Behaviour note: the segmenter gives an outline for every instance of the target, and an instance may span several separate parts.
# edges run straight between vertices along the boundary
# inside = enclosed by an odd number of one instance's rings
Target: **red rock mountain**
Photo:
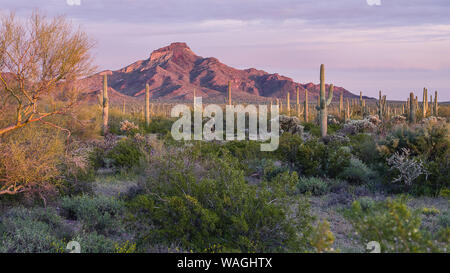
[[[109,73],[108,82],[112,95],[115,96],[119,94],[134,97],[144,96],[145,86],[148,82],[150,89],[150,96],[152,100],[168,101],[175,100],[180,101],[193,99],[193,90],[196,89],[196,95],[201,96],[207,101],[224,102],[227,97],[227,87],[229,80],[231,83],[233,99],[239,101],[260,101],[273,97],[285,99],[287,92],[291,93],[291,101],[294,102],[296,97],[296,87],[300,87],[300,99],[304,99],[304,90],[308,89],[310,102],[317,98],[319,86],[312,83],[304,84],[296,83],[290,78],[275,74],[270,74],[264,71],[252,68],[243,70],[233,68],[222,63],[216,58],[204,58],[197,55],[184,43],[174,43],[170,45],[153,51],[148,59],[138,61],[117,71],[105,71],[81,80],[81,87],[87,92],[92,92],[100,90],[102,86],[102,73]],[[335,101],[339,98],[340,93],[344,92],[344,97],[356,97],[342,87],[335,87]]]

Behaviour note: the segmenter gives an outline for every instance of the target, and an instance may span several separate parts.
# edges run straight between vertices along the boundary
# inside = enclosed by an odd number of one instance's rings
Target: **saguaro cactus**
[[[103,133],[105,136],[108,132],[108,124],[109,108],[108,89],[108,87],[107,74],[104,74],[103,77],[103,92],[102,111],[103,123],[102,130],[103,128]]]
[[[424,88],[423,93],[423,99],[422,112],[423,118],[425,118],[427,114],[428,110],[428,95],[427,90],[428,89]]]
[[[350,119],[350,102],[348,98],[347,97],[346,104],[346,109],[343,111],[345,111],[344,116],[345,121],[346,121]]]
[[[412,91],[410,94],[409,104],[410,102],[409,109],[409,122],[411,123],[415,123],[416,121],[416,110],[417,112],[416,104],[416,100]]]
[[[325,97],[325,68],[323,64],[322,63],[320,70],[320,103],[316,108],[319,112],[319,119],[320,123],[321,135],[322,137],[326,137],[327,133],[327,123],[328,113],[327,108],[331,103],[333,96],[333,92],[334,86],[331,84],[329,88],[328,98]]]
[[[339,115],[340,117],[345,119],[345,114],[343,118],[343,115],[344,111],[343,107],[344,107],[343,97],[343,93],[342,91],[340,95],[339,106]]]
[[[378,108],[378,113],[380,120],[383,120],[386,109],[386,96],[382,96],[382,94],[380,90],[379,92],[379,101],[376,103]]]
[[[290,94],[288,91],[286,99],[287,101],[287,113],[289,117],[290,115],[290,109],[291,111],[290,106]]]
[[[304,110],[304,118],[305,122],[308,122],[309,120],[309,108],[308,95],[308,91],[309,90],[305,89],[305,93]]]
[[[232,94],[231,85],[231,81],[229,81],[228,84],[228,101],[229,105],[232,105]]]
[[[434,104],[433,111],[435,116],[437,117],[438,115],[438,103],[437,96],[438,98],[438,93],[436,90],[435,93]]]
[[[149,126],[150,122],[150,94],[149,89],[150,89],[148,84],[146,84],[145,97],[145,121],[147,126]]]
[[[360,91],[359,103],[361,115],[363,115],[363,105],[362,92]]]

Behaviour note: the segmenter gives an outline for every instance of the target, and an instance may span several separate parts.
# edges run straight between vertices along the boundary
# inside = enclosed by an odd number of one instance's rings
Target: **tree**
[[[85,33],[79,30],[75,30],[71,23],[61,16],[50,19],[36,11],[26,20],[20,20],[12,13],[0,16],[0,97],[6,101],[12,102],[12,107],[6,108],[14,117],[12,123],[0,127],[0,136],[8,132],[38,121],[58,127],[44,120],[48,117],[59,114],[66,114],[79,100],[79,96],[74,91],[74,81],[93,72],[92,58],[89,52],[94,45]],[[49,109],[43,110],[39,105],[43,97],[56,95],[65,102],[55,109]],[[1,114],[5,115],[3,109]]]

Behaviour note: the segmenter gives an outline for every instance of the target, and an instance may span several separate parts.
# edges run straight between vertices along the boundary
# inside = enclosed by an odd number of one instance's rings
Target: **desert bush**
[[[445,210],[438,218],[438,224],[444,228],[450,228],[450,212],[449,210]]]
[[[95,230],[94,232],[82,232],[76,235],[72,240],[79,242],[81,249],[81,253],[115,253],[117,250],[117,242],[112,239],[107,237],[102,234],[98,234]]]
[[[15,131],[11,133],[0,142],[0,197],[6,194],[26,196],[28,200],[32,200],[36,197],[46,202],[49,197],[54,196],[61,181],[61,170],[59,166],[63,162],[65,147],[65,138],[60,131],[56,132],[52,129],[39,127],[34,124],[29,126]]]
[[[314,139],[302,143],[298,149],[297,155],[294,162],[294,166],[299,170],[302,175],[309,176],[327,176],[334,179],[341,171],[349,165],[351,155],[348,149],[339,145],[338,143],[330,143],[326,145]]]
[[[326,220],[318,222],[317,227],[313,232],[311,238],[311,244],[314,248],[317,253],[330,252],[334,251],[334,250],[331,246],[333,245],[335,238],[333,234],[330,229],[330,225],[328,221]]]
[[[414,194],[421,195],[428,195],[437,196],[444,189],[448,188],[450,184],[448,180],[449,172],[450,144],[448,136],[448,130],[445,126],[438,124],[433,125],[425,125],[412,128],[404,127],[397,128],[380,143],[379,149],[382,155],[386,159],[392,158],[397,152],[397,157],[406,150],[408,151],[408,160],[402,160],[405,164],[409,162],[419,166],[423,173],[428,175],[419,175],[409,188],[400,190],[406,190]],[[389,183],[398,177],[399,173],[398,168],[392,168],[386,175],[385,180]],[[393,190],[399,190],[395,186]]]
[[[85,231],[91,232],[95,231],[101,235],[115,235],[120,234],[123,230],[122,218],[125,212],[125,208],[123,202],[112,197],[101,196],[93,197],[86,195],[70,197],[63,197],[61,200],[62,215],[71,220],[77,220],[81,222]]]
[[[139,232],[138,246],[175,243],[184,249],[191,249],[195,251],[226,251],[253,252],[299,251],[307,247],[311,221],[307,202],[289,196],[285,189],[291,189],[296,175],[281,174],[270,181],[264,182],[265,186],[252,186],[246,182],[242,171],[236,168],[238,162],[225,151],[220,157],[203,155],[200,159],[190,151],[162,158],[148,169],[153,169],[146,182],[146,193],[138,196],[128,203],[132,214],[128,220]]]
[[[131,135],[134,136],[135,134],[139,132],[139,126],[135,124],[134,123],[127,120],[123,120],[125,121],[120,122],[120,130],[123,134],[127,135]]]
[[[301,136],[294,134],[294,135],[289,133],[285,133],[280,136],[279,145],[278,149],[275,152],[277,157],[281,160],[286,161],[292,163],[296,162],[299,150],[299,149],[303,143],[303,140]]]
[[[301,177],[298,182],[297,187],[300,193],[310,193],[313,195],[318,196],[323,195],[327,193],[329,188],[327,182],[322,179],[323,178],[311,177]]]
[[[164,136],[165,135],[170,135],[171,129],[174,122],[172,119],[169,119],[161,117],[156,117],[152,118],[150,123],[148,127],[144,130],[148,133],[159,134]]]
[[[353,157],[351,157],[350,162],[350,164],[346,167],[339,173],[338,177],[347,181],[352,184],[356,184],[360,185],[369,183],[374,177],[375,177],[376,173],[370,169],[367,165],[357,158]]]
[[[384,164],[384,158],[380,154],[377,148],[377,141],[375,136],[370,134],[358,134],[350,136],[351,142],[350,140],[351,153],[366,164],[375,166],[375,165],[380,163]]]
[[[139,165],[140,160],[144,155],[144,153],[138,142],[135,139],[127,138],[119,141],[106,155],[106,157],[112,160],[112,165],[119,169],[130,169]]]
[[[395,199],[396,200],[388,199],[386,201],[378,202],[372,206],[363,207],[359,201],[355,201],[352,206],[345,214],[352,224],[353,227],[357,232],[362,243],[365,244],[371,241],[376,241],[380,243],[382,252],[406,252],[410,253],[417,252],[431,252],[444,251],[447,246],[446,242],[442,242],[436,241],[440,238],[433,238],[432,234],[425,230],[421,230],[421,220],[419,211],[412,211],[407,207],[405,198]]]
[[[59,252],[58,250],[65,247],[62,242],[70,239],[73,234],[69,227],[64,224],[63,220],[57,213],[55,209],[49,208],[36,208],[28,209],[20,207],[10,209],[10,210],[0,217],[0,253],[51,253]]]
[[[263,180],[269,181],[276,177],[278,175],[282,173],[287,172],[289,171],[289,167],[287,165],[280,163],[282,162],[271,160],[273,159],[263,159],[257,171],[260,173]]]

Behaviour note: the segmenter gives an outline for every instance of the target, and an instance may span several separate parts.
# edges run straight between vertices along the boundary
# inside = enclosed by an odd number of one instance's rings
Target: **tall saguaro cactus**
[[[436,90],[435,93],[434,104],[433,111],[435,116],[437,117],[438,115],[438,103],[437,96],[438,98],[438,93]]]
[[[343,96],[343,92],[340,93],[339,108],[339,115],[341,119],[344,118],[345,120],[345,117],[343,113],[344,113],[344,108],[343,110],[344,105]]]
[[[331,103],[333,96],[333,92],[334,86],[331,84],[329,88],[328,98],[325,97],[325,68],[323,64],[322,64],[320,68],[320,100],[319,98],[320,103],[316,108],[319,112],[319,117],[321,133],[322,138],[327,136],[327,123],[328,113],[327,108]]]
[[[428,110],[428,93],[426,88],[424,88],[423,93],[423,97],[422,112],[423,118],[425,118],[427,114]]]
[[[150,122],[150,94],[149,89],[150,89],[148,84],[146,84],[145,95],[145,121],[147,126],[149,126]]]
[[[386,112],[386,96],[382,96],[382,94],[380,90],[379,93],[379,101],[377,102],[378,112],[379,119],[382,120],[384,119],[384,116]]]
[[[291,93],[287,92],[287,98],[286,96],[287,104],[287,112],[288,116],[290,116],[290,112],[291,108],[289,107],[291,107],[290,102],[290,94]]]
[[[103,133],[105,136],[108,132],[108,126],[109,108],[108,89],[108,87],[107,74],[104,74],[103,77],[103,92],[102,111],[103,123],[102,130],[103,128]]]
[[[409,122],[411,123],[415,123],[416,121],[416,110],[417,112],[416,104],[416,100],[413,92],[410,93],[409,106]]]
[[[308,95],[308,91],[309,90],[305,89],[305,93],[304,110],[304,121],[307,122],[309,121],[309,108]]]
[[[361,115],[363,115],[363,102],[362,93],[360,90],[359,103],[359,104]]]

